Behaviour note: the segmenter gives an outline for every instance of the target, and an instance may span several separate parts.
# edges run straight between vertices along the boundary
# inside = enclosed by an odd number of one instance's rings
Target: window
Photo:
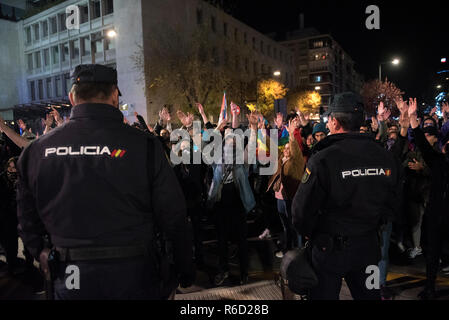
[[[261,64],[261,73],[264,74],[265,72],[265,65],[263,64]]]
[[[270,58],[271,56],[271,47],[269,44],[267,47],[267,53]]]
[[[51,17],[50,20],[50,34],[54,34],[57,33],[57,22],[56,17]]]
[[[247,44],[247,34],[245,31],[244,36],[244,44]]]
[[[252,45],[254,50],[256,50],[256,40],[253,36],[252,41]]]
[[[46,90],[47,98],[52,98],[53,94],[52,89],[52,80],[51,78],[47,78],[46,81]]]
[[[87,4],[82,6],[79,6],[80,12],[80,22],[81,24],[85,23],[89,21],[88,8]]]
[[[97,18],[101,17],[101,7],[100,0],[94,0],[92,3],[91,18],[92,20]]]
[[[79,40],[74,40],[73,42],[72,40],[70,44],[71,48],[71,59],[74,60],[78,60],[80,55],[80,49]]]
[[[223,24],[223,28],[224,36],[227,36],[228,34],[228,26],[226,22]]]
[[[64,43],[61,45],[62,51],[62,62],[68,62],[69,60],[69,45],[68,43]]]
[[[36,100],[36,96],[35,93],[36,95],[35,88],[35,83],[36,82],[32,81],[30,83],[30,96],[32,101]]]
[[[59,76],[55,77],[55,91],[56,97],[61,97],[62,95],[61,78],[62,77]]]
[[[37,69],[41,68],[41,56],[40,51],[34,53],[35,60],[35,64],[34,64],[36,68]]]
[[[235,58],[235,69],[238,70],[240,69],[240,59],[237,55]]]
[[[44,57],[44,66],[49,66],[50,64],[50,56],[49,49],[44,49],[43,53]]]
[[[234,39],[237,43],[238,41],[238,30],[239,29],[235,28],[234,33]]]
[[[229,66],[229,55],[227,50],[225,50],[224,53],[224,64],[225,66]]]
[[[53,64],[58,64],[59,62],[59,46],[55,46],[53,47],[52,48],[52,58]]]
[[[245,58],[245,71],[248,72],[249,72],[249,62],[248,58]]]
[[[106,37],[105,40],[105,50],[108,50],[115,49],[115,40],[108,37]]]
[[[65,92],[67,97],[68,95],[68,94],[70,91],[72,86],[72,82],[70,76],[70,74],[66,74],[64,75],[65,85]]]
[[[216,20],[214,16],[212,16],[211,19],[211,27],[213,32],[215,33],[216,31]]]
[[[322,80],[321,76],[315,76],[315,77],[314,81],[317,82],[321,82],[321,78]]]
[[[280,51],[280,59],[282,62],[283,58],[283,53],[284,52]]]
[[[38,99],[41,100],[43,99],[43,82],[42,80],[38,80]]]
[[[64,12],[63,14],[59,14],[58,16],[59,20],[60,32],[67,30],[66,25],[66,15]]]
[[[264,44],[262,40],[260,42],[260,50],[263,55],[264,52]]]
[[[319,48],[323,47],[323,41],[317,41],[313,42],[313,48]]]
[[[90,42],[90,38],[88,37],[84,37],[82,38],[81,39],[81,44],[82,56],[84,56],[91,55]]]
[[[34,33],[34,40],[39,40],[40,38],[40,31],[39,24],[35,24],[33,27]]]
[[[104,52],[103,51],[103,42],[101,33],[95,33],[92,38],[95,39],[99,39],[92,42],[92,49],[95,54]]]
[[[273,51],[273,58],[277,59],[277,48],[274,48]]]
[[[203,14],[201,9],[197,9],[196,14],[197,20],[197,24],[200,25],[203,23]]]
[[[46,20],[42,22],[42,26],[43,38],[49,37],[48,36],[48,21]]]
[[[258,65],[256,61],[253,63],[253,68],[254,74],[257,74],[258,72]]]
[[[27,57],[27,63],[28,71],[32,71],[33,69],[33,56],[32,54],[28,54]]]
[[[215,65],[218,66],[219,64],[219,58],[218,51],[217,47],[213,47],[212,50],[212,57]]]
[[[31,38],[31,29],[32,28],[28,27],[25,29],[26,35],[26,42],[27,44],[31,43],[32,39]]]
[[[112,14],[114,11],[113,4],[113,0],[105,0],[104,3],[104,14],[107,15]]]

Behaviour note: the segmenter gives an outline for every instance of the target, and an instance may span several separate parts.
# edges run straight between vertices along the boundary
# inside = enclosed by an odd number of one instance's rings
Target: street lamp
[[[387,64],[390,63],[394,65],[398,65],[400,62],[400,60],[396,58],[394,60],[387,62],[383,62],[379,64],[379,81],[382,81],[382,66],[383,64]]]
[[[280,71],[276,71],[272,74],[277,77],[281,76],[281,72]]]
[[[441,85],[437,85],[436,89],[437,87],[439,90],[442,86]]]
[[[118,35],[117,34],[115,30],[110,30],[107,32],[107,36],[110,38],[114,38]]]
[[[314,89],[317,91],[318,91],[322,88],[320,86],[316,86]]]

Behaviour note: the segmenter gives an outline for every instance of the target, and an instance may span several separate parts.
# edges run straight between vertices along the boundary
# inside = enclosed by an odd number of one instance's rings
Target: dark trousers
[[[290,250],[296,247],[301,247],[301,239],[294,228],[292,220],[292,215],[291,210],[292,200],[281,200],[277,199],[277,205],[278,211],[283,229],[282,239],[283,253],[285,253]]]
[[[343,277],[348,286],[352,296],[355,300],[380,300],[380,289],[368,289],[366,285],[367,278],[371,275],[366,273],[366,268],[371,265],[376,266],[380,259],[380,246],[377,234],[373,234],[365,237],[349,238],[346,245],[341,248],[336,248],[334,243],[334,248],[328,247],[324,251],[321,246],[313,245],[312,252],[312,263],[317,275],[319,283],[318,286],[312,289],[310,297],[313,300],[339,300],[339,296]]]
[[[203,263],[204,258],[203,251],[202,238],[201,231],[201,219],[203,212],[203,206],[199,205],[192,208],[187,208],[187,213],[190,218],[192,223],[193,233],[194,246],[195,250],[194,251],[195,259],[197,263]]]
[[[241,275],[248,275],[248,253],[247,232],[246,215],[237,189],[234,183],[224,184],[222,190],[221,201],[217,204],[216,211],[216,225],[218,241],[219,257],[219,266],[220,272],[229,271],[228,252],[228,241],[233,240],[237,241],[240,270]]]
[[[426,212],[423,217],[422,234],[422,241],[426,263],[426,274],[427,278],[426,287],[431,290],[435,290],[435,283],[440,264],[439,261],[443,254],[443,244],[449,239],[449,235],[447,233],[449,226],[447,219],[433,215]]]
[[[136,300],[159,300],[168,297],[169,292],[162,293],[159,280],[155,273],[155,267],[151,263],[144,259],[120,259],[105,261],[75,262],[61,265],[60,276],[54,283],[55,300],[127,300],[131,299]],[[66,286],[67,275],[65,273],[67,265],[74,265],[79,268],[80,282],[80,288],[69,290]]]
[[[14,213],[7,212],[5,216],[0,221],[0,245],[4,248],[6,255],[6,261],[11,269],[17,264],[18,258],[17,260],[18,248],[18,233],[17,228],[18,224],[17,219]]]

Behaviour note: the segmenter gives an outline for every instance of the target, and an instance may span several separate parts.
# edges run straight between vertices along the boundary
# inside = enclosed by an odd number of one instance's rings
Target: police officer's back
[[[185,287],[193,281],[192,248],[191,236],[186,223],[184,198],[181,189],[158,140],[148,134],[124,124],[122,113],[118,110],[119,94],[116,70],[100,65],[80,65],[73,74],[74,84],[69,96],[74,107],[69,122],[35,141],[24,151],[19,161],[18,214],[25,244],[37,259],[43,249],[42,235],[48,232],[60,258],[59,278],[55,282],[56,298],[66,299],[77,298],[85,299],[134,298],[164,298],[160,286],[160,275],[158,254],[154,247],[154,235],[159,232],[172,242],[176,274]],[[67,264],[74,264],[80,268],[80,290],[66,291],[63,276]]]
[[[368,136],[357,133],[364,117],[362,103],[357,95],[350,93],[344,93],[336,96],[327,113],[329,117],[328,126],[332,135],[327,137],[316,146],[319,151],[309,160],[303,179],[293,202],[293,221],[299,233],[311,239],[312,247],[312,261],[319,280],[319,285],[311,291],[311,299],[338,299],[341,286],[341,281],[344,277],[355,299],[380,299],[379,290],[370,290],[364,285],[368,276],[365,272],[368,265],[377,266],[380,256],[380,249],[377,233],[379,225],[385,217],[394,214],[398,173],[397,166],[392,156]]]

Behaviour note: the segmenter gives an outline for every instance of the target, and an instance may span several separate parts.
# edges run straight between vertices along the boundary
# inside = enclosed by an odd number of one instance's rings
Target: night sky
[[[438,1],[341,1],[293,1],[281,0],[260,2],[262,1],[245,0],[233,2],[232,15],[263,33],[276,32],[280,37],[287,31],[298,29],[299,25],[299,13],[305,13],[305,27],[315,27],[322,33],[329,33],[341,44],[344,49],[354,60],[356,64],[356,70],[362,74],[366,80],[378,78],[378,62],[390,61],[395,57],[401,58],[400,66],[382,65],[382,75],[395,83],[401,90],[405,91],[405,97],[413,96],[428,103],[432,103],[431,98],[437,95],[436,86],[439,82],[435,73],[443,68],[449,70],[449,61],[445,66],[441,64],[440,59],[449,55],[449,16],[447,8],[448,2]],[[365,21],[368,16],[365,12],[366,7],[372,4],[377,5],[380,10],[380,30],[368,30],[365,26]]]

